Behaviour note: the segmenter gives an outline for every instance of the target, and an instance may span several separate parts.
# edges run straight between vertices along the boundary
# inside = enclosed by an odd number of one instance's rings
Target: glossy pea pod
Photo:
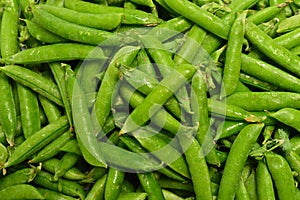
[[[259,162],[256,171],[257,192],[258,196],[258,200],[275,200],[275,195],[274,188],[272,180],[272,178],[268,169],[265,162],[262,160],[260,161]]]
[[[53,181],[57,181],[60,177],[64,176],[68,170],[72,168],[78,161],[80,159],[80,155],[74,154],[75,153],[70,153],[66,152],[58,164],[55,169],[54,178],[53,176]]]
[[[38,7],[34,7],[33,12],[37,23],[49,31],[50,31],[60,36],[70,40],[87,44],[98,45],[100,44],[111,37],[113,37],[113,34],[107,31],[92,28],[86,27],[66,21],[66,20],[61,19],[49,13]],[[113,45],[118,44],[121,42],[115,39],[117,39],[118,38],[114,38],[114,40],[109,40],[109,45]]]
[[[173,71],[156,86],[152,91],[145,99],[142,104],[135,108],[135,109],[129,116],[125,122],[120,132],[122,134],[136,129],[138,125],[142,125],[149,120],[150,117],[161,108],[161,107],[168,99],[178,89],[189,79],[193,76],[196,70],[193,66],[189,65],[181,65],[178,69]],[[153,112],[141,117],[140,117],[138,113],[142,113],[147,112],[151,108]],[[174,84],[173,79],[174,75],[178,77],[178,79]],[[154,104],[159,105],[154,108]]]
[[[291,152],[286,152],[284,156],[289,165],[290,165],[291,169],[297,173],[297,176],[295,177],[299,182],[300,178],[300,174],[299,176],[300,170],[300,156],[294,151],[289,151]]]
[[[104,199],[104,194],[106,182],[107,176],[107,174],[104,175],[97,180],[91,189],[87,194],[87,195],[85,199],[88,200],[92,200],[97,199],[101,200]]]
[[[40,193],[34,186],[27,184],[19,184],[17,185],[11,186],[1,190],[0,191],[1,198],[8,200],[19,199],[42,199],[44,198]]]
[[[48,189],[40,187],[35,188],[40,192],[40,194],[44,196],[45,197],[47,198],[45,199],[52,200],[58,200],[56,199],[65,200],[75,200],[77,199],[67,195],[65,195],[59,192],[58,192]]]
[[[296,196],[295,191],[294,181],[291,169],[289,165],[285,159],[281,155],[273,153],[274,152],[269,152],[265,154],[265,155],[267,166],[269,170],[275,186],[277,193],[278,197],[280,200],[287,199],[287,198],[293,200]]]
[[[30,21],[30,20],[25,19],[26,26],[31,36],[38,40],[42,42],[53,44],[56,43],[60,43],[67,42],[68,40],[51,32],[47,30],[41,26],[35,23],[34,20]]]
[[[191,106],[192,110],[194,113],[192,117],[194,119],[192,119],[194,124],[198,124],[198,128],[197,133],[195,137],[201,146],[202,146],[203,152],[206,156],[206,160],[208,163],[220,166],[220,162],[217,158],[215,150],[214,143],[212,136],[209,134],[210,128],[210,123],[208,109],[208,102],[206,93],[207,91],[207,86],[202,75],[198,70],[193,77],[192,80],[191,87],[192,85],[191,100]]]
[[[65,65],[55,62],[49,64],[51,71],[54,77],[56,83],[60,92],[60,93],[66,114],[66,115],[68,118],[71,129],[73,126],[72,111],[70,102],[68,98],[66,82],[65,75],[65,68],[64,70]]]
[[[17,147],[13,153],[9,158],[4,165],[4,168],[18,164],[22,162],[28,158],[30,156],[38,151],[46,145],[64,132],[65,132],[68,127],[67,120],[65,116],[63,116],[54,122],[49,124],[33,134],[24,141],[21,145]]]
[[[243,168],[246,163],[247,158],[250,151],[260,134],[260,133],[264,126],[264,124],[250,124],[243,128],[235,140],[230,150],[225,166],[223,175],[220,184],[218,195],[218,199],[234,199],[235,195],[238,185],[239,180],[241,176]]]
[[[298,131],[300,131],[300,126],[298,122],[299,117],[300,115],[300,111],[292,108],[283,108],[274,113],[270,114],[270,116],[287,125],[297,130]]]
[[[123,13],[111,13],[107,12],[106,14],[95,14],[79,12],[77,11],[61,7],[54,6],[48,5],[39,5],[39,7],[38,8],[46,11],[60,18],[73,23],[88,27],[104,30],[112,30],[116,28],[120,25],[124,18]],[[89,20],[92,19],[94,20]]]
[[[1,24],[1,54],[2,58],[6,58],[18,52],[19,51],[18,36],[18,21],[19,15],[17,2],[14,0],[9,0],[5,5],[5,10],[4,8]],[[2,71],[0,74],[0,90],[3,97],[0,101],[0,121],[2,125],[3,129],[5,133],[7,142],[12,146],[14,145],[14,140],[16,125],[16,106],[14,100],[11,82],[5,74]]]
[[[75,181],[79,180],[83,180],[87,178],[87,175],[85,174],[77,168],[75,167],[71,167],[73,168],[68,169],[63,176],[63,178],[70,180],[75,180]],[[55,173],[56,170],[57,172],[57,168],[60,164],[61,160],[58,159],[53,157],[43,162],[42,163],[42,168],[49,172],[54,173]],[[52,177],[51,180],[54,181],[54,177]]]
[[[30,182],[34,179],[36,175],[39,171],[41,169],[37,168],[33,167],[34,168],[25,168],[17,170],[0,178],[0,190],[15,185],[21,184],[25,184]]]
[[[246,13],[243,13],[238,16],[237,17],[233,24],[229,33],[228,41],[227,45],[225,62],[224,66],[223,75],[223,81],[221,91],[220,98],[223,98],[230,95],[234,93],[237,87],[239,76],[241,64],[241,56],[244,38],[245,28],[245,23]]]
[[[17,2],[20,8],[23,15],[26,19],[31,19],[33,17],[32,13],[30,9],[31,4],[32,6],[33,1],[31,0],[17,0]]]
[[[31,158],[29,162],[32,163],[36,163],[47,160],[48,159],[55,156],[56,155],[61,151],[60,148],[62,147],[69,141],[73,138],[73,134],[69,131],[67,131],[54,140],[42,149],[35,155]]]
[[[17,82],[26,86],[30,88],[34,91],[44,96],[59,105],[63,105],[59,91],[57,85],[51,81],[47,79],[41,75],[26,68],[20,66],[12,65],[7,65],[7,66],[0,68],[0,70],[13,79]]]
[[[61,178],[57,183],[53,182],[51,182],[52,174],[49,173],[44,171],[40,171],[37,175],[33,181],[36,185],[52,190],[63,193],[63,194],[75,197],[79,197],[80,199],[84,199],[86,195],[82,185],[79,185],[78,183]]]
[[[277,33],[283,33],[288,32],[300,27],[299,20],[300,19],[298,15],[293,15],[295,16],[292,16],[281,21],[280,22],[278,26]]]
[[[162,22],[162,20],[153,15],[149,13],[144,12],[140,10],[131,9],[127,9],[111,6],[97,5],[97,4],[80,1],[78,1],[66,0],[64,4],[67,8],[78,11],[88,13],[100,14],[113,13],[119,13],[124,14],[124,18],[121,22],[125,24],[138,25],[142,25],[153,26],[158,24]]]
[[[27,138],[41,128],[40,116],[39,111],[40,110],[37,96],[34,92],[34,91],[18,83],[17,86],[18,95],[19,99],[20,113],[22,126],[22,130],[25,138]]]
[[[300,75],[300,71],[297,66],[299,66],[300,62],[300,59],[295,55],[283,47],[279,45],[275,42],[266,34],[255,25],[251,22],[247,21],[246,26],[246,32],[245,34],[248,40],[253,44],[263,53],[272,60],[280,65],[284,68],[293,73],[299,76]]]
[[[92,45],[88,45],[75,43],[59,43],[57,44],[51,44],[28,49],[20,52],[16,54],[10,56],[6,58],[4,58],[4,62],[8,64],[33,64],[50,62],[61,61],[74,60],[81,59],[79,60],[90,59],[104,59],[106,58],[101,48]]]
[[[268,91],[278,90],[278,87],[273,85],[274,84],[267,83],[269,82],[262,81],[252,76],[250,76],[244,73],[240,73],[240,74],[239,78],[242,83],[246,83],[245,84],[250,86],[261,90]]]
[[[47,120],[50,123],[58,119],[61,115],[61,113],[60,109],[57,104],[56,104],[45,97],[39,94],[38,95],[39,101],[41,105],[41,107],[45,113]]]
[[[115,89],[116,85],[119,80],[119,72],[116,66],[117,63],[123,64],[128,66],[132,63],[136,56],[140,48],[139,47],[131,46],[127,46],[122,48],[115,54],[113,59],[110,63],[106,71],[99,90],[97,96],[94,107],[99,125],[101,127],[103,126],[110,112],[111,106],[111,101],[113,93]]]
[[[72,153],[79,155],[82,155],[82,153],[79,147],[78,142],[76,139],[72,139],[66,143],[61,147],[59,149],[60,151]]]
[[[215,139],[221,139],[229,137],[238,133],[248,124],[246,122],[238,121],[234,121],[224,120],[226,121],[222,122],[222,125],[218,126],[217,129],[217,136],[216,134]]]
[[[256,171],[254,170],[253,169],[251,173],[245,182],[245,187],[249,195],[250,199],[258,199],[257,196],[257,190],[256,175]]]
[[[247,74],[255,77],[263,81],[265,81],[279,88],[294,92],[299,92],[300,83],[298,78],[290,74],[263,61],[258,59],[252,58],[249,56],[243,54],[242,57],[242,63],[241,70]]]

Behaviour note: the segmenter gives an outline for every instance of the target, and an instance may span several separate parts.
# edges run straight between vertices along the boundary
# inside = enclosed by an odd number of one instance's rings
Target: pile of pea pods
[[[0,0],[0,7],[0,65],[0,199],[98,200],[182,200],[186,199],[209,200],[231,200],[235,199],[252,200],[300,200],[300,57],[300,1],[270,0],[71,0]]]

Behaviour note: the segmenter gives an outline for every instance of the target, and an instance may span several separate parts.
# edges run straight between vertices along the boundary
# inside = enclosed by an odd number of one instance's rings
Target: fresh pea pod
[[[37,24],[32,20],[33,21],[27,20],[25,18],[24,22],[25,21],[27,28],[31,36],[40,41],[43,42],[52,44],[57,43],[63,43],[68,41],[68,40],[51,32],[47,30],[41,26]]]
[[[272,152],[269,152],[265,154],[265,155],[267,166],[270,172],[272,178],[274,182],[278,197],[280,200],[289,199],[293,200],[296,199],[296,189],[294,185],[294,181],[291,169],[289,165],[285,159],[280,155]]]
[[[41,104],[42,108],[45,113],[47,120],[49,123],[53,122],[58,119],[61,115],[61,112],[59,107],[52,101],[51,101],[45,97],[39,94],[38,95],[39,101]]]
[[[260,134],[260,133],[264,126],[264,124],[250,124],[243,128],[235,140],[230,150],[225,166],[223,175],[220,184],[218,195],[219,199],[234,199],[235,194],[237,189],[239,180],[241,176],[243,168],[246,163],[247,158],[250,151]]]
[[[272,179],[269,171],[263,160],[259,161],[256,171],[257,192],[258,196],[258,200],[275,200],[275,194]]]
[[[76,139],[73,139],[71,140],[66,143],[62,147],[61,146],[59,150],[65,152],[73,153],[78,155],[82,155],[82,153],[79,147],[78,142]]]
[[[149,199],[146,197],[148,197],[147,193],[141,192],[121,192],[118,198],[118,200],[129,200],[127,199],[134,200],[142,200]]]
[[[92,200],[96,199],[100,200],[104,199],[104,193],[105,187],[107,176],[107,174],[104,175],[97,180],[91,189],[88,193],[85,199],[88,200]]]
[[[21,145],[17,147],[13,153],[9,158],[4,165],[4,168],[18,164],[25,160],[30,156],[38,151],[50,142],[56,138],[64,132],[68,128],[68,124],[67,120],[65,116],[63,116],[56,121],[46,126],[33,134],[24,141]]]
[[[40,193],[34,186],[27,184],[20,184],[12,186],[11,186],[1,190],[0,191],[1,198],[8,200],[21,199],[44,199],[44,198]]]
[[[120,188],[123,183],[125,176],[125,172],[117,169],[111,168],[109,168],[105,185],[104,198],[110,200],[112,200],[117,199],[121,191],[120,192]]]
[[[60,61],[74,60],[81,59],[79,60],[90,59],[105,59],[103,51],[100,47],[89,45],[74,43],[60,43],[58,44],[52,44],[28,49],[20,52],[4,59],[4,62],[10,64],[33,64],[49,62]]]
[[[8,152],[5,146],[1,143],[0,144],[0,163],[5,163],[8,157]]]
[[[48,200],[58,200],[56,199],[63,200],[76,200],[76,199],[70,196],[62,194],[63,193],[58,192],[48,189],[40,187],[37,187],[37,190]]]
[[[64,176],[68,170],[72,168],[78,161],[80,158],[80,156],[76,154],[70,153],[66,152],[58,164],[55,169],[54,178],[53,176],[53,181],[57,181],[60,177]]]
[[[295,16],[292,16],[281,21],[280,22],[278,26],[277,32],[279,33],[283,33],[288,32],[300,27],[299,21],[300,17],[297,15],[293,15]]]
[[[296,178],[299,182],[300,178],[300,174],[299,176],[300,170],[300,156],[296,153],[293,151],[289,151],[291,152],[287,152],[284,156],[286,160],[290,166],[293,171],[297,172],[297,174]]]
[[[15,185],[21,184],[25,184],[31,182],[36,176],[36,175],[40,170],[40,168],[38,166],[37,168],[33,167],[31,168],[26,168],[20,169],[16,171],[6,175],[5,176],[0,178],[0,190]]]
[[[31,89],[24,86],[18,83],[17,86],[18,95],[19,99],[20,112],[22,127],[23,133],[25,138],[27,138],[41,128],[40,116],[39,111],[39,106],[37,96]]]
[[[294,128],[299,131],[300,131],[300,126],[298,122],[298,120],[300,116],[300,111],[292,108],[284,108],[274,113],[270,114],[270,116],[285,124]]]
[[[20,66],[12,65],[8,65],[0,68],[0,71],[4,72],[7,75],[16,81],[30,88],[40,94],[48,98],[59,105],[63,105],[59,91],[56,84],[39,74],[28,69]]]
[[[67,8],[78,11],[88,13],[100,14],[115,13],[120,13],[124,14],[124,18],[121,22],[125,24],[140,25],[144,25],[151,26],[156,25],[162,22],[162,20],[149,13],[144,12],[140,10],[131,9],[127,9],[111,6],[109,6],[99,5],[87,2],[79,1],[66,0],[64,4]]]

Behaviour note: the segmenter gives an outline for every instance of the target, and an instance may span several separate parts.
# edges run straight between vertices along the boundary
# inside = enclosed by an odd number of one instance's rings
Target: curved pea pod
[[[79,12],[77,11],[61,7],[54,6],[48,5],[39,5],[39,8],[44,10],[60,18],[73,23],[88,27],[95,28],[103,30],[112,30],[116,28],[120,25],[123,20],[123,13],[111,13],[107,12],[106,14],[95,14]]]
[[[242,108],[248,111],[262,111],[266,110],[271,111],[289,107],[289,108],[293,108],[297,109],[300,108],[300,95],[299,93],[285,92],[275,91],[272,91],[268,92],[241,92],[233,94],[227,98],[226,97],[226,102]]]
[[[214,100],[210,98],[208,100],[208,108],[209,112],[215,114],[219,116],[224,116],[228,119],[243,121],[244,120],[248,122],[262,122],[268,117],[264,116],[255,115],[255,113],[252,113],[245,110],[244,109],[234,105],[227,103],[227,100],[226,103],[222,101]]]
[[[68,122],[65,115],[54,122],[46,126],[33,134],[24,141],[21,145],[17,147],[13,153],[9,158],[4,165],[4,168],[18,164],[22,162],[28,158],[30,156],[38,151],[50,142],[59,136],[68,129]]]
[[[105,187],[107,176],[106,174],[104,175],[97,180],[91,189],[88,193],[85,199],[86,200],[92,200],[96,199],[100,200],[104,199],[104,193]]]
[[[278,26],[277,32],[279,33],[283,33],[291,31],[297,29],[295,28],[299,28],[300,26],[299,19],[300,21],[300,16],[296,15],[295,15],[293,16],[292,16],[281,21],[280,22]]]
[[[247,123],[242,121],[234,121],[224,120],[226,121],[222,122],[222,125],[218,126],[217,131],[217,136],[216,134],[215,139],[219,139],[226,138],[238,133],[241,130],[247,125]]]
[[[82,153],[78,144],[78,141],[75,139],[73,139],[71,140],[66,143],[60,148],[60,151],[72,153],[79,155],[82,155]]]
[[[76,154],[70,153],[66,152],[58,164],[55,169],[55,175],[54,173],[53,181],[57,181],[60,177],[64,176],[68,170],[69,170],[77,163],[80,158],[80,156]]]
[[[58,200],[56,199],[63,200],[75,200],[77,199],[70,196],[65,195],[59,192],[58,192],[48,189],[40,187],[35,188],[48,200]]]
[[[63,193],[63,194],[68,195],[74,197],[79,197],[80,199],[84,199],[86,195],[82,185],[80,185],[77,183],[73,181],[66,180],[62,178],[56,183],[57,182],[51,182],[52,174],[42,171],[40,171],[37,175],[33,181],[35,184],[46,188],[52,190]]]
[[[36,47],[25,50],[15,54],[8,57],[3,60],[6,64],[34,64],[50,62],[59,61],[77,60],[94,59],[104,59],[106,58],[102,49],[96,46],[76,43],[60,43],[56,44],[50,44]]]
[[[40,193],[34,186],[26,184],[19,184],[17,185],[11,186],[1,190],[0,191],[1,198],[8,200],[21,199],[44,199],[44,195],[43,197]]]
[[[144,12],[140,10],[122,8],[118,7],[111,6],[107,6],[91,3],[80,1],[78,1],[66,0],[64,5],[68,8],[74,10],[87,13],[101,14],[112,13],[120,13],[124,14],[124,18],[122,21],[123,24],[141,25],[154,26],[162,22],[162,20],[153,15],[149,13]]]
[[[258,138],[265,124],[250,124],[243,128],[234,141],[225,164],[224,172],[221,180],[218,195],[218,199],[234,199],[240,178],[241,178],[243,168],[246,163],[248,155],[250,152],[254,144]]]
[[[271,176],[269,171],[263,160],[259,161],[256,171],[257,192],[258,196],[258,200],[275,200],[275,195],[274,188]]]
[[[296,152],[292,151],[288,152],[287,152],[285,156],[284,156],[286,160],[289,164],[292,170],[296,172],[297,172],[297,174],[296,178],[299,182],[300,178],[300,157]]]
[[[286,160],[281,155],[273,153],[274,152],[270,152],[265,154],[265,155],[267,166],[271,174],[271,176],[274,182],[277,193],[278,196],[280,200],[288,199],[295,200],[296,192],[295,194],[296,189],[294,183],[293,175],[290,167]]]
[[[52,101],[59,105],[63,105],[59,91],[56,84],[41,75],[26,68],[20,66],[12,65],[8,65],[0,68],[0,71],[4,72],[5,74],[21,84],[22,84],[28,87]]]
[[[284,108],[274,113],[270,114],[270,116],[287,125],[291,127],[296,129],[296,130],[300,131],[300,126],[299,121],[300,115],[300,111],[292,108]]]
[[[49,31],[50,31],[60,36],[70,40],[87,44],[98,45],[105,41],[114,36],[114,34],[110,32],[83,26],[66,21],[55,16],[38,7],[34,7],[33,12],[35,18],[37,23]],[[109,40],[109,45],[113,45],[120,44],[120,40],[119,42],[116,37],[115,40]]]
[[[31,36],[38,40],[42,42],[53,44],[56,43],[60,43],[67,42],[68,40],[53,33],[45,29],[39,25],[37,24],[32,20],[33,21],[27,20],[25,18],[24,22],[25,21],[27,28]]]
[[[38,166],[37,168],[33,167],[31,168],[26,168],[20,169],[16,171],[6,175],[5,176],[0,178],[0,190],[1,190],[8,187],[19,184],[25,184],[31,182],[36,176],[36,175],[40,170],[40,168]]]

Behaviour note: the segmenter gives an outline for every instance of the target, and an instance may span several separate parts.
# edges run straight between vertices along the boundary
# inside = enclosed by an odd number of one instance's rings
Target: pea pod
[[[37,190],[45,197],[47,198],[45,199],[52,200],[58,200],[56,199],[65,200],[76,200],[76,199],[70,196],[65,195],[59,192],[54,191],[49,189],[46,189],[41,187],[37,187]]]
[[[223,176],[221,180],[218,195],[219,199],[233,199],[235,195],[236,191],[238,187],[238,182],[241,176],[243,168],[246,162],[249,153],[252,147],[256,141],[260,134],[260,133],[264,126],[264,124],[250,124],[243,128],[235,140],[230,150],[225,166]]]
[[[261,200],[267,199],[270,200],[275,200],[275,196],[273,184],[271,176],[269,171],[264,161],[259,161],[256,171],[256,177],[257,187],[258,199]]]
[[[298,121],[300,115],[300,111],[292,108],[284,108],[274,113],[270,114],[270,116],[285,124],[294,128],[299,131],[300,131],[300,127]]]
[[[29,137],[19,146],[16,149],[4,165],[4,168],[18,164],[25,160],[30,156],[38,151],[54,139],[63,133],[68,127],[67,118],[64,116],[46,126],[33,134]]]
[[[96,181],[96,182],[93,186],[92,188],[88,193],[85,199],[88,200],[98,199],[100,200],[104,199],[104,193],[105,187],[107,176],[106,174],[104,175]]]
[[[40,193],[34,186],[26,184],[20,184],[12,186],[11,186],[1,190],[0,191],[1,198],[9,200],[18,199],[44,199],[44,198]]]
[[[278,154],[277,154],[270,152],[265,154],[266,162],[277,191],[278,198],[283,200],[287,198],[292,200],[296,199],[294,181],[291,169],[287,162],[283,157]]]
[[[63,105],[61,98],[61,96],[57,87],[53,82],[47,79],[41,75],[26,68],[20,66],[12,65],[8,65],[0,68],[0,71],[4,72],[7,75],[12,78],[16,81],[30,88],[40,94],[51,100],[59,105]]]
[[[78,161],[80,158],[80,156],[76,154],[70,153],[66,152],[58,164],[55,169],[55,173],[53,179],[53,181],[57,181],[60,177],[64,176],[68,170],[72,168]]]

